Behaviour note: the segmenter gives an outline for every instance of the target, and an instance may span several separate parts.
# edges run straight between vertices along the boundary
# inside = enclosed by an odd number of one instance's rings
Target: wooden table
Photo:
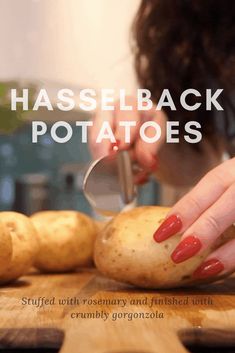
[[[182,343],[186,344],[225,345],[235,345],[235,278],[231,277],[220,282],[199,288],[155,291],[148,291],[121,284],[105,278],[100,275],[93,269],[84,269],[77,273],[58,275],[44,275],[33,273],[21,278],[17,283],[0,288],[0,346],[7,348],[29,348],[58,347],[62,346],[60,353],[179,353],[188,352]],[[40,308],[32,304],[41,303],[47,304]],[[64,306],[62,300],[68,299],[69,303]],[[32,299],[38,300],[32,303]]]

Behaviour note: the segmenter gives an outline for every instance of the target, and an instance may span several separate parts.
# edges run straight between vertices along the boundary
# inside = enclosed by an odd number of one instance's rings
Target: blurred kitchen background
[[[89,115],[76,109],[71,112],[60,112],[56,110],[49,112],[42,110],[33,113],[11,112],[7,102],[10,87],[27,87],[32,86],[32,90],[45,87],[51,96],[60,88],[70,88],[75,92],[82,88],[88,87],[99,89],[103,87],[116,89],[125,88],[130,94],[136,86],[130,47],[130,29],[133,18],[139,4],[138,0],[0,0],[0,35],[1,49],[0,82],[0,210],[21,210],[30,213],[38,209],[75,209],[92,213],[81,190],[84,171],[91,159],[87,145],[79,143],[81,131],[76,127],[71,141],[65,144],[56,144],[51,138],[49,133],[41,138],[38,144],[31,144],[31,120],[45,120],[50,131],[50,125],[59,120],[65,120],[73,124],[77,120],[91,119]],[[152,180],[139,190],[139,204],[154,204],[159,202],[159,188],[156,182]]]

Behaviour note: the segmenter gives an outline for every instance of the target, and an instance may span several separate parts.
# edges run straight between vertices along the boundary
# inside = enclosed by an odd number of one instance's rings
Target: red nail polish
[[[116,142],[112,143],[111,144],[110,151],[113,152],[117,152],[119,148],[120,144],[121,141],[118,139],[116,139]]]
[[[154,234],[154,240],[157,242],[161,242],[170,237],[174,235],[179,232],[182,227],[182,222],[179,216],[175,215],[172,215],[166,219],[160,226],[156,231]]]
[[[146,174],[138,176],[137,177],[134,181],[134,183],[138,185],[142,185],[148,182],[149,180],[148,175]]]
[[[214,258],[208,260],[203,263],[197,268],[193,274],[193,277],[196,279],[202,279],[213,276],[217,275],[219,273],[224,270],[224,266],[218,259]]]
[[[153,162],[151,166],[150,167],[150,171],[155,171],[157,169],[158,165],[158,161],[156,156],[154,157],[153,158]]]
[[[147,181],[148,181],[149,174],[146,171],[142,170],[135,174],[133,174],[134,179],[134,183],[137,184],[141,184],[146,182]]]
[[[190,258],[196,254],[197,253],[198,253],[202,246],[201,242],[200,241],[197,237],[193,236],[189,236],[179,243],[179,244],[175,249],[171,255],[172,260],[176,263],[180,263]]]

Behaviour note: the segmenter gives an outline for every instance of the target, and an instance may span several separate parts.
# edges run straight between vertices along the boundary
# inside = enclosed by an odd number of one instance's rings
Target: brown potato
[[[0,212],[0,221],[4,226],[7,230],[11,239],[12,247],[13,251],[11,260],[8,264],[3,273],[0,274],[0,283],[4,283],[12,281],[18,278],[22,275],[26,273],[30,268],[33,263],[35,255],[38,250],[37,236],[36,231],[32,223],[28,217],[22,214],[14,212]],[[2,253],[2,247],[1,250]]]
[[[167,208],[153,206],[137,207],[130,211],[121,213],[112,220],[103,230],[98,236],[95,245],[94,261],[97,267],[103,274],[113,279],[146,288],[164,288],[177,287],[195,283],[191,276],[195,269],[200,265],[211,249],[180,264],[175,265],[169,256],[175,248],[181,237],[180,233],[174,236],[161,243],[157,243],[153,238],[154,233],[170,210]],[[230,238],[235,236],[235,230],[234,226],[221,236],[217,246]]]
[[[101,232],[108,223],[108,221],[106,220],[101,220],[103,221],[99,220],[95,220],[95,223],[97,227],[97,231],[100,232]]]
[[[5,225],[1,220],[0,223],[0,250],[1,248],[0,257],[0,277],[7,269],[11,261],[12,257],[12,240],[10,234],[10,233]]]
[[[39,241],[39,251],[35,260],[35,267],[44,272],[65,272],[73,270],[79,266],[83,266],[92,262],[94,243],[97,232],[97,226],[89,217],[79,212],[73,211],[45,211],[43,212],[39,212],[30,217],[37,230]]]

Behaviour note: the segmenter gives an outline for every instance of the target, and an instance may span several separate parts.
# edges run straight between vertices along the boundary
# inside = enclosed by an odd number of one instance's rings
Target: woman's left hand
[[[183,233],[182,239],[171,255],[172,260],[177,264],[182,262],[201,252],[213,244],[220,235],[230,226],[235,222],[235,157],[223,163],[206,174],[197,185],[174,206],[166,219],[155,233],[154,236],[155,241],[161,242],[179,232]],[[226,243],[210,254],[207,258],[194,273],[194,278],[206,278],[220,274],[224,274],[235,270],[235,239]]]

